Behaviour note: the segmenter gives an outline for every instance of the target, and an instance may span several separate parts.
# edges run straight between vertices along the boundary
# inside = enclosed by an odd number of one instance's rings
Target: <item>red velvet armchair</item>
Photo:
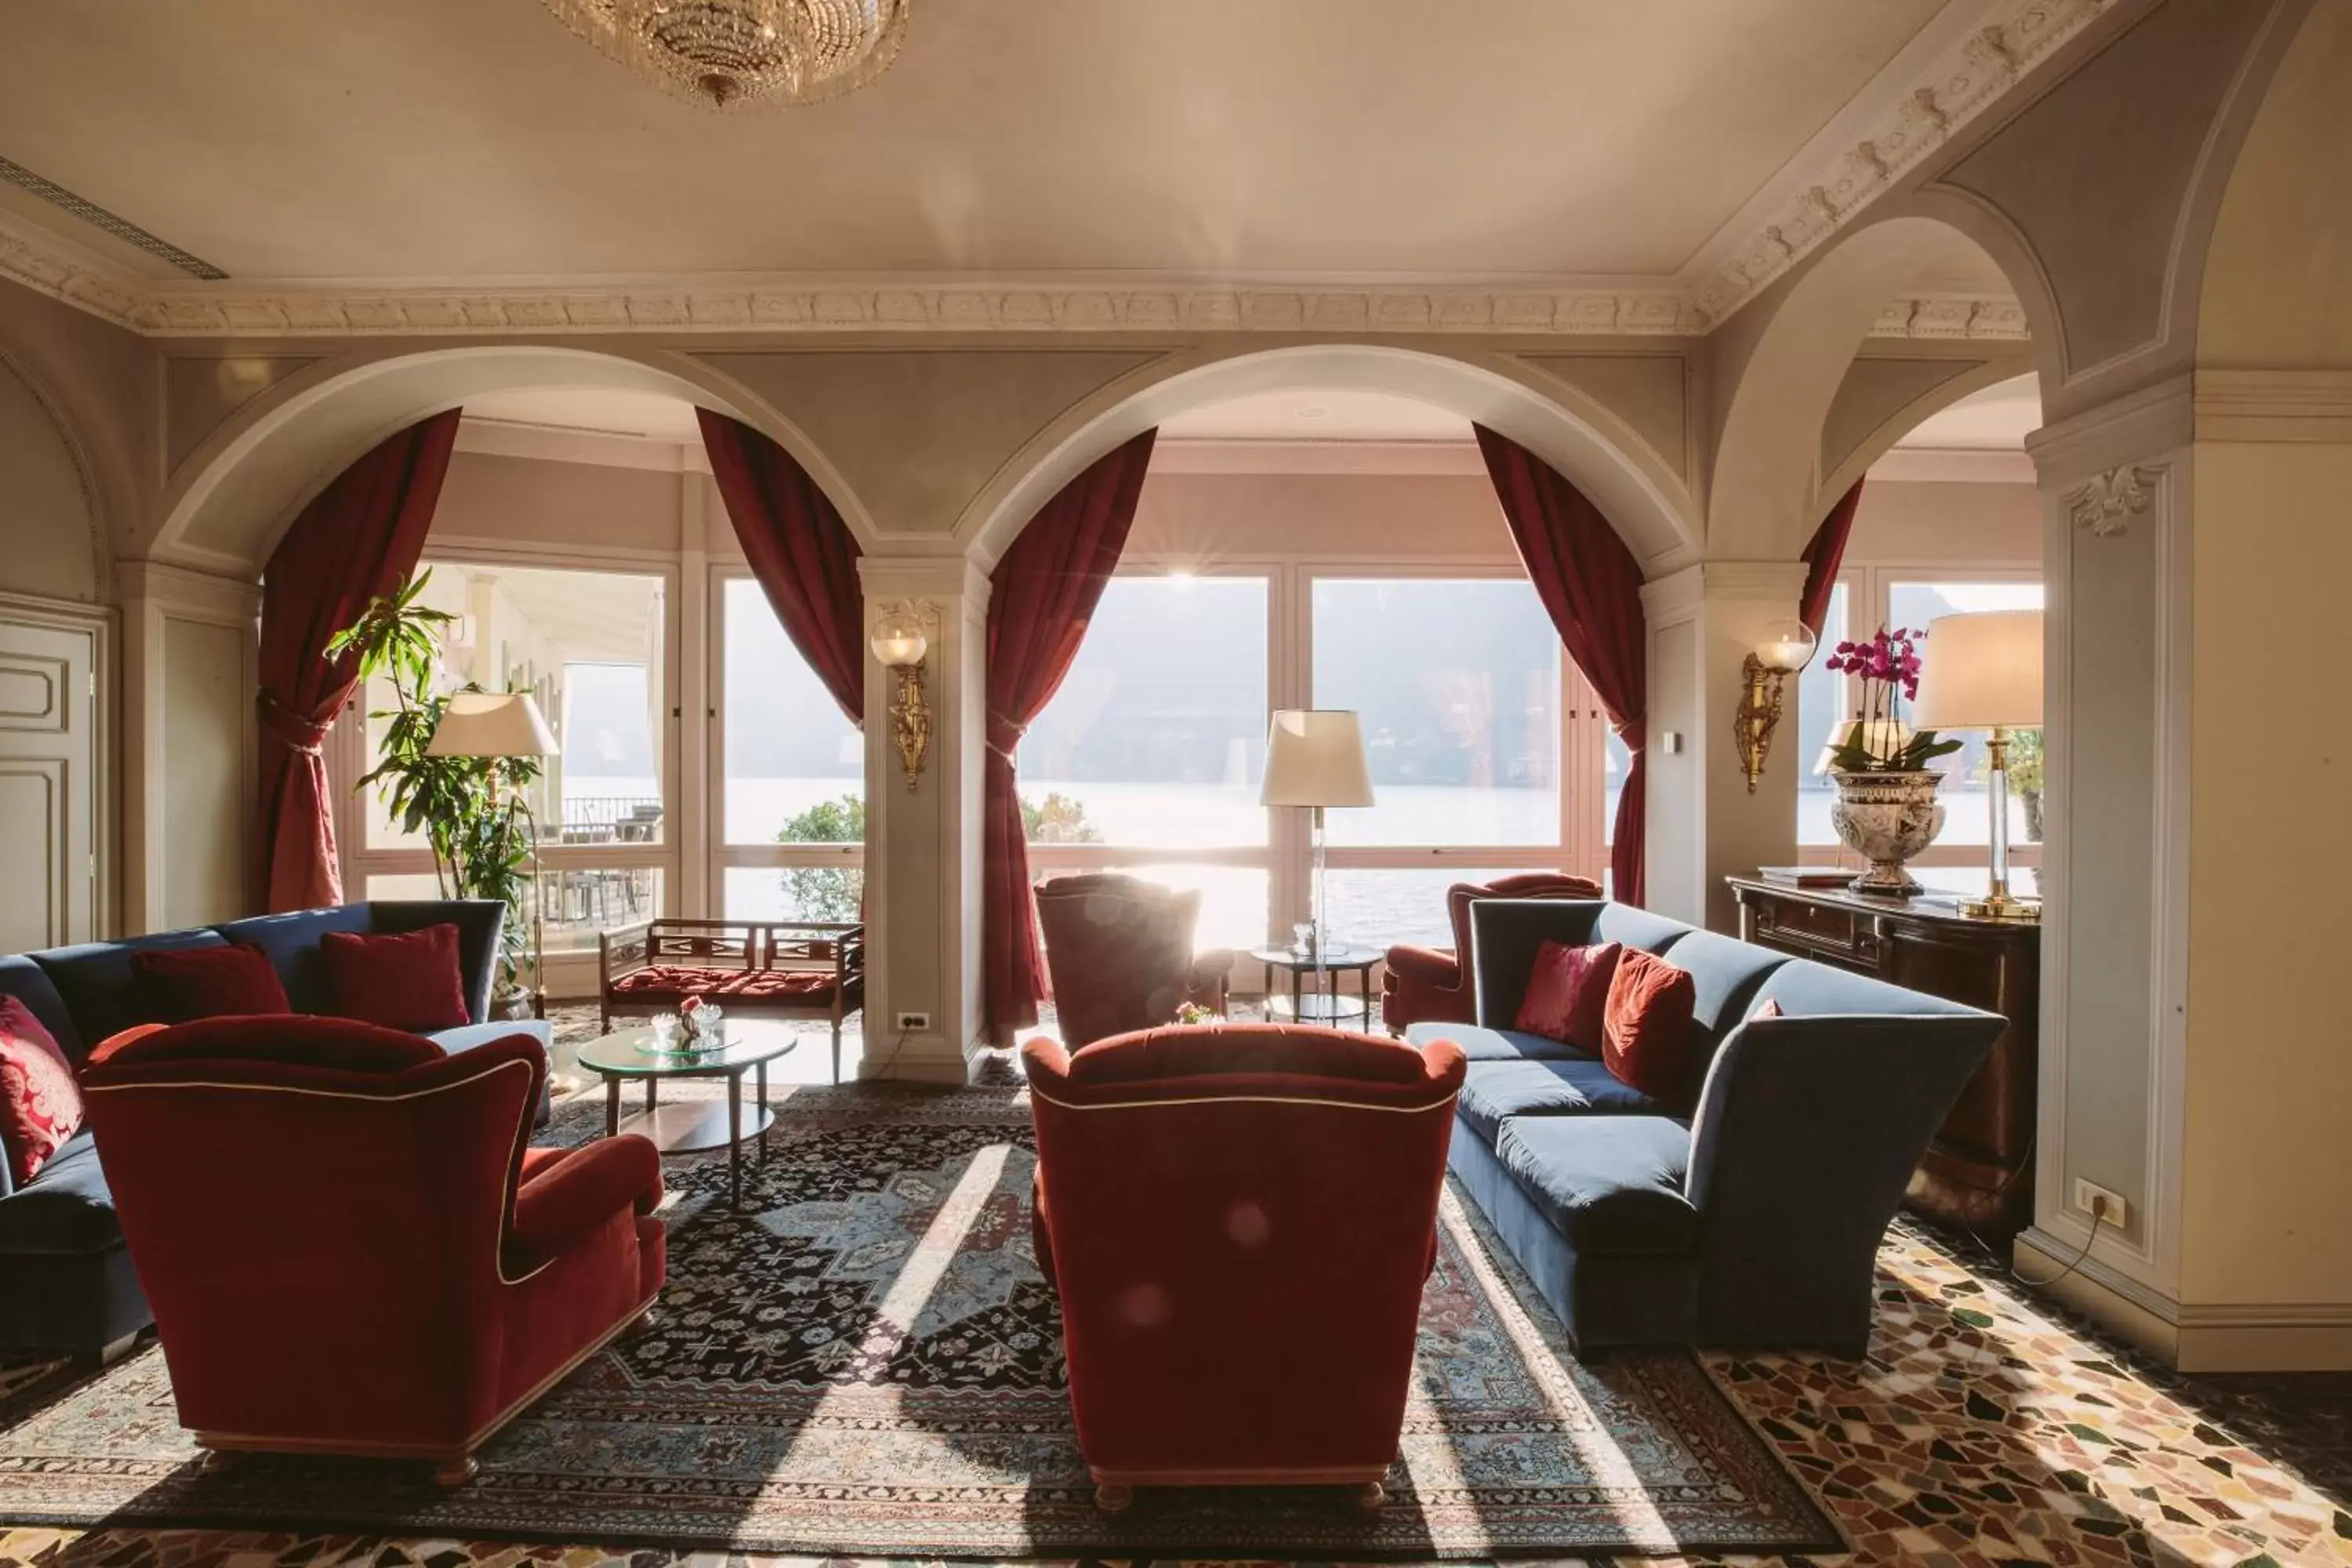
[[[1072,1399],[1080,1445],[1106,1510],[1125,1508],[1136,1485],[1351,1485],[1372,1506],[1398,1451],[1423,1283],[1434,1259],[1436,1215],[1464,1058],[1450,1041],[1425,1047],[1318,1027],[1245,1025],[1150,1030],[1098,1042],[1072,1055],[1044,1038],[1024,1044],[1038,1154],[1034,1216],[1039,1264],[1060,1296]]]
[[[215,1019],[119,1036],[94,1056],[82,1079],[88,1111],[130,1252],[152,1305],[182,1425],[208,1450],[270,1450],[431,1459],[447,1486],[471,1479],[474,1452],[508,1421],[651,1307],[666,1270],[658,1154],[648,1141],[627,1135],[566,1151],[526,1147],[547,1066],[540,1045],[520,1035],[452,1056],[418,1037],[342,1020],[297,1016]]]
[[[1451,953],[1415,945],[1396,945],[1387,949],[1382,986],[1382,1019],[1390,1031],[1401,1035],[1410,1025],[1423,1022],[1475,1022],[1475,996],[1469,971],[1471,903],[1481,899],[1598,899],[1604,896],[1600,885],[1589,879],[1552,871],[1504,876],[1486,885],[1456,883],[1448,889],[1446,904],[1455,943]]]
[[[1186,1002],[1223,1013],[1233,954],[1220,951],[1196,955],[1192,947],[1201,896],[1121,874],[1105,873],[1053,878],[1036,886],[1035,898],[1060,1032],[1071,1050],[1114,1035],[1170,1024]]]

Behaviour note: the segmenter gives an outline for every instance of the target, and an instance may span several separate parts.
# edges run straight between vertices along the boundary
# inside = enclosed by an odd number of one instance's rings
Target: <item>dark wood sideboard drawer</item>
[[[1756,940],[1766,944],[1797,950],[1874,971],[1879,963],[1879,946],[1874,920],[1866,914],[1817,903],[1766,897],[1756,900]]]

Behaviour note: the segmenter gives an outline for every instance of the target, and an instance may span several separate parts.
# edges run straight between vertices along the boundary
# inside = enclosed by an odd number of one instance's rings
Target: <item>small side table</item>
[[[603,1037],[580,1048],[578,1065],[603,1075],[607,1086],[606,1135],[627,1131],[646,1135],[663,1155],[683,1155],[726,1148],[730,1153],[730,1205],[741,1207],[742,1145],[746,1136],[757,1140],[761,1162],[766,1157],[766,1133],[775,1119],[767,1103],[767,1063],[796,1048],[798,1034],[788,1026],[768,1020],[733,1019],[726,1021],[724,1043],[717,1048],[697,1052],[652,1052],[640,1047],[652,1037],[650,1028],[624,1029]],[[657,1086],[663,1079],[724,1078],[728,1085],[725,1106],[690,1102],[659,1106]],[[645,1081],[646,1110],[625,1119],[621,1115],[622,1084],[631,1078]],[[756,1073],[756,1099],[751,1106],[742,1104],[742,1081],[746,1071]]]
[[[1286,971],[1290,977],[1290,995],[1269,994],[1268,1014],[1277,1022],[1296,1022],[1361,1029],[1369,1028],[1371,970],[1383,959],[1381,950],[1335,943],[1318,956],[1299,953],[1287,947],[1265,947],[1251,950],[1247,956],[1275,971]],[[1352,998],[1340,994],[1339,976],[1352,970],[1358,977],[1359,994]],[[1324,991],[1307,991],[1307,978],[1319,969],[1327,974]]]

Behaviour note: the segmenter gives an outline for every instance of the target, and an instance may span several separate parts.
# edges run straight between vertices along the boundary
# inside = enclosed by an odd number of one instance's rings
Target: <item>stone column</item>
[[[2340,1219],[2352,1196],[2341,1125],[2352,1082],[2337,967],[2352,844],[2345,786],[2346,705],[2336,679],[2352,537],[2339,523],[2352,482],[2352,383],[2341,371],[2227,369],[2188,374],[2061,420],[2030,440],[2047,507],[2049,735],[2042,1017],[2035,1216],[2018,1254],[2056,1292],[2185,1370],[2352,1367],[2352,1242]],[[2121,1222],[2092,1225],[2087,1183],[2124,1201]]]
[[[1737,930],[1736,908],[1723,883],[1727,875],[1752,873],[1759,865],[1792,863],[1796,849],[1796,781],[1807,760],[1797,756],[1793,676],[1783,686],[1784,712],[1756,788],[1751,794],[1733,741],[1733,717],[1746,688],[1741,666],[1771,625],[1795,616],[1807,569],[1799,562],[1707,561],[1655,580],[1642,591],[1649,630],[1649,710],[1647,721],[1647,903],[1658,912],[1722,931]]]
[[[126,935],[206,923],[253,913],[258,762],[257,710],[259,584],[148,561],[124,561],[115,566],[115,585],[122,617],[120,927]]]
[[[868,630],[886,607],[908,601],[923,619],[929,646],[921,676],[932,731],[912,787],[895,735],[891,709],[898,677],[868,655],[865,731],[867,817],[866,888],[869,974],[860,1077],[962,1082],[980,1043],[980,902],[985,628],[989,580],[962,558],[867,556],[860,562]]]

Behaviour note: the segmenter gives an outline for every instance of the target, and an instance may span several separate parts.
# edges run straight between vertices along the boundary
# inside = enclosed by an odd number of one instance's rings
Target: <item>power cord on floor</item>
[[[2086,1258],[2103,1223],[2107,1217],[2108,1199],[2103,1194],[2096,1194],[2091,1200],[2092,1226],[2082,1247],[2073,1259],[2057,1273],[2045,1279],[2037,1279],[2029,1278],[2012,1263],[2010,1272],[2013,1279],[2031,1289],[2042,1289],[2055,1284],[2074,1273]]]

